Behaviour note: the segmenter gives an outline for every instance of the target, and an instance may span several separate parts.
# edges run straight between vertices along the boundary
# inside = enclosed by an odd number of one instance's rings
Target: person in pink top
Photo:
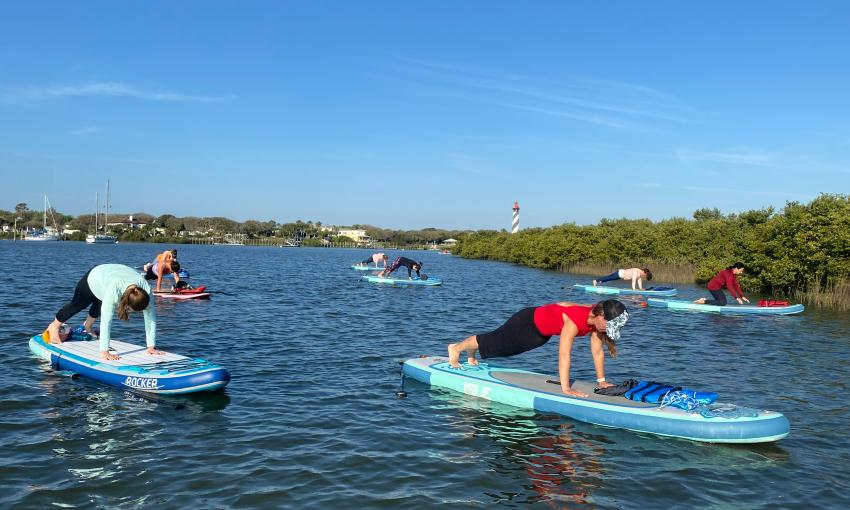
[[[642,283],[642,278],[646,278],[648,281],[652,280],[653,276],[652,272],[647,268],[631,268],[627,269],[620,269],[608,275],[600,277],[597,279],[593,280],[593,285],[596,286],[609,281],[613,281],[621,279],[626,280],[631,280],[632,284],[632,290],[643,290]]]
[[[387,263],[388,259],[387,255],[383,253],[375,253],[366,259],[357,264],[360,265],[369,265],[370,263],[374,263],[377,269],[379,262],[383,262],[383,267],[386,268]]]
[[[610,355],[616,358],[616,342],[620,337],[620,331],[630,317],[624,305],[619,301],[611,299],[592,305],[584,305],[568,302],[560,302],[537,307],[524,308],[509,318],[502,326],[491,332],[471,336],[460,342],[448,345],[449,364],[454,368],[462,368],[459,361],[461,353],[466,352],[468,365],[477,365],[474,352],[479,351],[482,359],[512,356],[544,345],[553,336],[558,335],[560,339],[558,365],[562,392],[567,395],[578,397],[588,397],[585,393],[572,389],[570,385],[570,353],[575,337],[590,335],[590,347],[599,387],[612,386],[605,381],[603,343],[607,348]]]
[[[736,263],[717,273],[709,282],[707,286],[714,299],[701,298],[694,301],[694,303],[721,306],[727,305],[727,299],[722,289],[725,286],[740,305],[750,300],[744,296],[740,287],[737,277],[745,272],[745,268],[744,264],[740,262]]]

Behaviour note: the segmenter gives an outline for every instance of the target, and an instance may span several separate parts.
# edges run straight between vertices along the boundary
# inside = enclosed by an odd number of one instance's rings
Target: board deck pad
[[[151,355],[146,352],[146,347],[136,345],[114,340],[110,340],[110,352],[121,357],[117,360],[105,360],[101,358],[98,339],[93,341],[68,341],[61,344],[51,344],[57,349],[105,364],[118,367],[136,365],[156,365],[189,359],[185,356],[167,352],[162,355]]]

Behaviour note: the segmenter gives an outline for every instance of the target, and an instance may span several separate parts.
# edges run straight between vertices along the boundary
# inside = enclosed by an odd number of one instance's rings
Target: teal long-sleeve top
[[[111,323],[121,297],[130,285],[134,285],[146,291],[150,296],[149,305],[144,309],[143,314],[145,323],[146,343],[148,347],[154,347],[156,340],[156,321],[154,297],[148,284],[136,269],[118,264],[103,264],[94,267],[89,274],[87,281],[93,295],[102,302],[100,324],[100,351],[108,350],[111,337]]]

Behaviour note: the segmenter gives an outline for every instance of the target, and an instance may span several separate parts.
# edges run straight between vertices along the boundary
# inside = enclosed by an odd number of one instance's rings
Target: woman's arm
[[[596,373],[597,381],[599,387],[605,387],[612,386],[612,384],[605,381],[604,358],[603,343],[598,333],[594,331],[591,335],[590,347]]]
[[[571,354],[571,350],[574,339],[578,331],[574,323],[563,313],[564,325],[560,333],[559,353],[558,357],[559,375],[562,390],[564,394],[577,397],[587,397],[586,393],[571,389],[570,376]]]

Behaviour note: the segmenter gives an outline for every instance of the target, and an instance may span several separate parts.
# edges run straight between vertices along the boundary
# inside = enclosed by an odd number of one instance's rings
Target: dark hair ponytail
[[[142,311],[149,305],[150,297],[148,293],[143,289],[135,285],[130,285],[125,291],[119,301],[118,305],[117,314],[120,320],[129,321],[128,308],[137,311]]]
[[[646,275],[648,281],[651,281],[653,278],[653,274],[649,268],[642,268],[643,271]]]
[[[741,262],[739,261],[732,265],[727,267],[726,269],[728,270],[737,269],[745,269],[745,265]]]

